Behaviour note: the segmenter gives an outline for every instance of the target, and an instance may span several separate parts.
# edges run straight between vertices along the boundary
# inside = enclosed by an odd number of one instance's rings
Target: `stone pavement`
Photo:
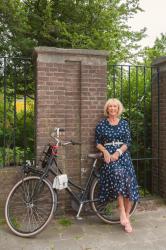
[[[124,231],[122,226],[118,224],[114,225],[105,224],[95,216],[86,216],[80,221],[76,220],[73,216],[66,216],[66,224],[64,219],[60,218],[54,218],[45,230],[33,238],[22,238],[14,235],[8,228],[6,224],[0,225],[0,250],[122,250],[120,249],[127,250],[166,250],[166,205],[162,204],[152,209],[138,209],[132,218],[132,222],[134,230],[133,233],[129,234]]]

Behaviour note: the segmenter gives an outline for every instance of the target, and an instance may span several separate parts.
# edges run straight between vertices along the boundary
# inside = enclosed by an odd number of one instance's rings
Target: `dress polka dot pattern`
[[[132,163],[130,154],[128,150],[122,154],[117,161],[112,162],[108,164],[104,162],[100,170],[100,176],[99,180],[100,184],[100,201],[103,202],[107,200],[110,197],[114,199],[118,199],[117,198],[120,193],[124,197],[128,198],[132,201],[138,201],[139,197],[137,180],[136,179],[135,171]],[[108,120],[104,118],[97,124],[96,129],[96,144],[101,144],[103,145],[115,141],[119,141],[125,143],[129,147],[131,143],[131,137],[129,128],[128,123],[125,119],[120,119],[118,125],[111,125]],[[105,145],[105,147],[111,154],[115,152],[117,148],[119,148],[123,145],[119,145]]]

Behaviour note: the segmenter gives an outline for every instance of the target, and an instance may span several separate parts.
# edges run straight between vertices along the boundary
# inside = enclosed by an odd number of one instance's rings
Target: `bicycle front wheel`
[[[92,201],[92,208],[93,210],[100,219],[107,223],[113,224],[118,223],[120,223],[119,213],[117,200],[115,200],[109,199],[108,201],[101,203],[99,200],[99,183],[98,178],[95,178],[92,184],[90,192],[90,198]],[[130,212],[130,216],[133,214],[136,208],[137,204],[137,202],[132,202],[132,204]]]
[[[12,189],[9,194],[6,202],[5,211],[5,216],[7,223],[10,228],[16,235],[24,237],[28,237],[33,236],[39,233],[47,225],[51,218],[53,214],[55,207],[57,203],[57,195],[53,190],[50,183],[46,179],[41,180],[39,176],[30,176],[32,177],[27,177],[17,183]]]

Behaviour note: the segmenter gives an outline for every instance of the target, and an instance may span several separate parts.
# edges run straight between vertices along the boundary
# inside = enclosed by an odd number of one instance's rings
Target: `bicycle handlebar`
[[[66,141],[66,142],[61,140],[60,137],[60,132],[65,132],[65,129],[61,128],[54,128],[53,132],[51,133],[51,137],[57,141],[57,144],[61,144],[63,146],[70,144],[75,145],[82,145],[80,144],[82,143],[78,142],[72,140],[70,141]]]
[[[71,144],[74,145],[81,145],[81,143],[80,142],[76,142],[72,140],[71,141],[61,142],[61,145],[64,146]]]
[[[63,142],[62,145],[66,145],[70,144],[75,145],[81,145],[81,142],[76,142],[72,140],[71,141]]]
[[[65,129],[61,128],[59,128],[59,132],[65,132]]]

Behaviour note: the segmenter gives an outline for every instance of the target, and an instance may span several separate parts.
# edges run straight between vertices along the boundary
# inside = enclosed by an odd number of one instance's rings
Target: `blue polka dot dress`
[[[137,180],[136,179],[135,171],[132,163],[130,154],[128,150],[122,154],[117,161],[111,162],[108,164],[104,162],[100,170],[100,176],[99,180],[100,186],[100,201],[103,202],[110,198],[117,199],[118,195],[120,194],[124,197],[128,198],[132,201],[138,201],[139,197]],[[131,142],[130,128],[129,130],[128,122],[124,119],[120,119],[118,125],[111,125],[107,119],[108,118],[104,118],[97,124],[96,129],[96,144],[101,144],[106,146],[105,147],[111,154],[115,152],[117,148],[119,148],[123,145],[106,145],[104,144],[109,143],[115,141],[119,141],[125,143],[129,149]]]

